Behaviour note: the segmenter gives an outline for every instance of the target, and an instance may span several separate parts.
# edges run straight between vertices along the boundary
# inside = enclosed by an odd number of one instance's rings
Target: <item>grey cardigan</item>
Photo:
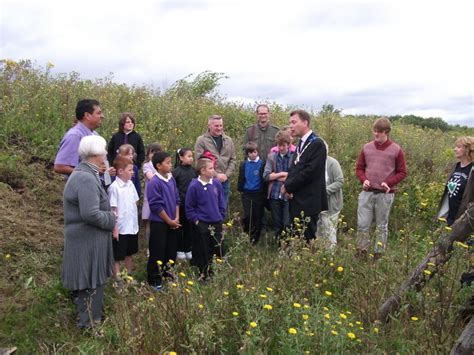
[[[115,224],[115,217],[111,211],[108,196],[91,166],[82,161],[74,170],[66,183],[63,196],[64,200],[64,253],[61,276],[64,287],[71,290],[93,289],[105,283],[108,277],[112,274],[113,262],[112,238],[111,232]]]
[[[342,189],[344,181],[343,173],[340,165],[338,161],[332,157],[328,156],[326,162],[326,171],[327,177],[326,184],[326,188],[328,200],[328,213],[331,215],[337,213],[341,211],[343,207],[343,193]]]

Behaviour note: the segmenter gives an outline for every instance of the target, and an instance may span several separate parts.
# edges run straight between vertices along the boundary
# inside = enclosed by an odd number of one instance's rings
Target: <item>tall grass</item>
[[[36,229],[44,229],[41,218],[57,227],[51,238],[59,242],[49,245],[46,238],[40,239],[48,248],[33,248],[34,243],[19,242],[39,232],[8,213],[1,221],[10,232],[1,245],[0,266],[10,277],[0,283],[1,293],[17,299],[3,303],[0,324],[0,344],[19,346],[25,352],[101,352],[254,353],[339,353],[347,352],[384,353],[447,352],[463,327],[457,313],[470,291],[459,290],[458,277],[469,263],[467,250],[457,248],[451,262],[443,267],[422,292],[410,292],[403,301],[403,306],[387,324],[374,324],[377,309],[446,230],[442,223],[433,220],[446,176],[446,166],[453,160],[452,147],[457,132],[446,133],[395,123],[390,136],[405,149],[408,175],[397,193],[391,216],[388,252],[381,260],[361,260],[354,256],[357,201],[360,185],[354,174],[355,162],[364,143],[370,140],[372,117],[343,116],[338,112],[314,112],[313,128],[328,141],[330,154],[340,161],[345,177],[343,214],[341,218],[338,247],[333,255],[316,245],[310,247],[295,237],[283,248],[277,249],[269,232],[258,247],[251,246],[239,225],[240,200],[234,191],[231,201],[231,217],[224,235],[230,252],[223,260],[216,260],[216,274],[209,283],[201,284],[196,281],[195,270],[184,264],[174,266],[176,280],[168,284],[161,294],[152,293],[145,283],[145,253],[137,255],[137,285],[128,284],[123,293],[117,294],[110,286],[107,290],[106,319],[98,338],[78,332],[74,323],[74,310],[59,282],[61,226],[59,201],[62,183],[59,177],[35,174],[35,161],[52,162],[61,137],[72,124],[77,100],[88,97],[98,99],[107,116],[98,132],[107,139],[116,131],[119,114],[124,111],[133,112],[138,119],[137,130],[148,144],[157,141],[170,151],[182,146],[194,146],[195,138],[206,130],[207,118],[212,112],[224,116],[225,129],[239,148],[245,127],[256,121],[252,106],[225,101],[216,89],[224,74],[208,72],[181,80],[165,91],[150,86],[130,86],[115,83],[112,77],[94,80],[82,80],[78,73],[52,74],[52,65],[41,68],[28,61],[16,62],[3,60],[0,72],[0,92],[2,100],[0,110],[0,181],[16,188],[26,186],[27,192],[20,196],[0,183],[2,202],[12,209],[21,209],[22,204],[31,204],[30,216],[39,223]],[[271,103],[273,122],[280,126],[286,125],[290,108]],[[39,217],[33,214],[34,208],[42,209]]]

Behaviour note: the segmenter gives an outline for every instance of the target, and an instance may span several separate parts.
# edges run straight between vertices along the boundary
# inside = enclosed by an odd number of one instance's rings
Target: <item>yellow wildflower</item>
[[[334,265],[334,263],[332,262],[330,262],[329,266],[333,267]]]
[[[171,284],[173,287],[177,287],[179,285],[177,283],[173,283]]]
[[[169,259],[168,263],[171,265],[173,265],[175,262],[171,259]]]
[[[234,312],[233,310],[232,315],[236,317],[237,315],[238,317],[239,313],[235,311]]]
[[[427,270],[424,270],[424,273],[429,276],[430,274],[431,276],[431,271]]]
[[[227,291],[225,291],[223,292],[224,296],[228,296],[229,294],[229,292]]]
[[[297,334],[297,330],[294,328],[289,328],[288,331],[288,333],[293,335]]]
[[[337,269],[338,272],[343,272],[344,270],[345,269],[341,266],[340,265]]]
[[[266,287],[266,290],[270,292],[273,292],[273,289],[270,287]]]
[[[347,315],[343,314],[345,313],[340,313],[339,315],[341,319],[347,319]]]
[[[255,328],[257,327],[257,323],[253,321],[254,322],[250,322],[250,327]]]
[[[414,316],[413,315],[410,319],[413,321],[418,321],[418,317]]]
[[[264,299],[268,297],[267,296],[266,294],[260,294],[260,298]]]
[[[266,304],[262,307],[267,310],[272,310],[272,306],[270,304]]]
[[[356,321],[355,324],[359,325],[363,324],[359,321]]]
[[[302,307],[301,306],[301,304],[297,303],[293,303],[293,307],[298,308]]]
[[[187,284],[191,286],[194,285],[194,282],[190,280],[186,282],[188,283]]]
[[[203,309],[204,307],[204,305],[200,304],[198,306],[199,309]]]
[[[383,243],[379,241],[380,242],[377,242],[378,247],[379,246],[383,246]]]
[[[224,261],[222,259],[218,258],[216,258],[216,263],[221,263]]]
[[[308,320],[309,319],[309,315],[307,314],[303,314],[302,317],[304,320]]]
[[[149,297],[148,300],[149,302],[153,302],[154,301],[154,297]]]
[[[374,327],[373,330],[375,334],[378,334],[379,333],[379,329],[376,327]]]
[[[169,355],[177,355],[177,352],[173,351],[171,351],[170,350]]]
[[[161,260],[157,260],[157,264],[160,266],[164,264],[163,263]]]
[[[309,309],[311,307],[307,304],[305,304],[302,306],[306,309]]]
[[[445,230],[450,231],[452,231],[452,228],[448,226],[445,226]]]
[[[184,292],[191,293],[191,290],[187,288],[183,289],[186,291]]]
[[[241,284],[237,284],[236,287],[238,289],[243,289],[244,286]]]
[[[329,319],[330,319],[330,314],[328,313],[327,312],[324,316],[324,318]]]
[[[439,216],[438,221],[443,222],[447,222],[447,220],[445,218],[441,217],[440,218]]]
[[[252,333],[248,330],[247,329],[246,333],[249,337],[251,334]]]
[[[350,332],[348,333],[347,334],[348,338],[353,339],[357,338],[356,337],[356,335],[354,333]]]
[[[6,254],[5,257],[6,260],[8,260],[12,257],[11,256],[10,254]]]
[[[232,221],[228,221],[226,224],[227,227],[232,227],[233,224]]]
[[[336,336],[337,334],[338,336],[338,332],[334,330],[331,330],[331,334]]]
[[[181,272],[180,271],[179,276],[184,277],[186,277],[186,274],[183,272]]]
[[[468,245],[461,242],[458,242],[457,240],[456,244],[461,247],[467,249],[470,247]]]
[[[325,295],[329,297],[332,296],[332,292],[331,292],[327,290],[325,291]]]

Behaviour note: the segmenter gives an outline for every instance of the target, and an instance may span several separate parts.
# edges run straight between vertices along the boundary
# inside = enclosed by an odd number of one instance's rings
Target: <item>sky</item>
[[[224,1],[90,0],[73,1],[41,0],[0,0],[0,57],[14,60],[29,59],[44,67],[50,61],[57,73],[76,71],[84,78],[100,78],[112,73],[115,82],[131,84],[150,84],[163,89],[190,74],[195,75],[207,70],[224,73],[227,77],[221,81],[219,92],[231,100],[247,103],[268,101],[318,111],[325,102],[331,104],[346,114],[417,115],[424,117],[440,117],[449,123],[474,126],[474,19],[474,0],[437,1],[401,0],[352,1],[322,0],[259,1],[255,0]]]

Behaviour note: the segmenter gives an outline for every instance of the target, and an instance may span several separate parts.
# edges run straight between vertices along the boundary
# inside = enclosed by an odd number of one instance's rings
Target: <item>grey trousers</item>
[[[388,233],[388,224],[390,211],[394,198],[394,193],[376,193],[367,191],[362,191],[359,195],[358,204],[357,237],[357,249],[367,251],[371,243],[370,228],[375,215],[376,230],[375,228],[375,243],[374,250],[376,253],[383,252],[386,248]]]
[[[94,289],[90,289],[80,290],[76,293],[77,298],[75,300],[76,305],[78,314],[78,326],[82,328],[89,328],[94,326],[101,322],[102,318],[103,310],[103,305],[104,285],[101,285]]]

